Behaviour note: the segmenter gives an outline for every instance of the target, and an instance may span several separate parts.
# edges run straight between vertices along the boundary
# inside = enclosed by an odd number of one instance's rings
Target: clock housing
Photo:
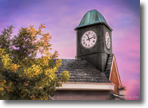
[[[82,19],[78,27],[75,28],[76,32],[77,42],[77,51],[76,58],[88,61],[88,62],[94,66],[99,70],[103,72],[105,71],[105,68],[107,64],[107,60],[110,54],[112,54],[112,28],[110,28],[104,18],[101,13],[100,13],[96,10],[91,10],[86,13]],[[88,32],[89,31],[94,31],[96,35],[96,43],[92,46],[88,48],[87,48],[82,45],[82,41],[84,34]],[[110,40],[110,47],[107,47],[106,38],[105,39],[106,33],[107,32],[108,32]]]
[[[112,42],[111,31],[103,24],[95,24],[97,25],[93,25],[85,27],[78,29],[77,30],[77,56],[82,56],[87,54],[98,53],[104,53],[111,54],[112,52]],[[96,34],[97,39],[95,44],[94,46],[89,48],[85,48],[82,44],[82,39],[83,35],[88,31],[94,31]],[[110,48],[107,48],[106,45],[106,37],[105,39],[106,32],[108,32],[110,37]]]

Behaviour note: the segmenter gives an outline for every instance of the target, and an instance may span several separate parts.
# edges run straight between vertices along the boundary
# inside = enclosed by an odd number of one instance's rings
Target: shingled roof
[[[85,60],[73,59],[62,59],[62,64],[60,68],[59,67],[58,72],[56,72],[59,77],[60,73],[64,71],[65,70],[69,71],[70,77],[69,81],[67,82],[93,82],[108,83],[110,82],[107,77],[105,73],[100,71],[94,67],[86,61]]]

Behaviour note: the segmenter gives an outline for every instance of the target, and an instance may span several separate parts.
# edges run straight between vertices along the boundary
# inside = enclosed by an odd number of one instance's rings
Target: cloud
[[[126,99],[129,100],[140,100],[140,84],[139,80],[138,80],[133,79],[129,80],[123,83],[126,85],[126,90],[127,88],[126,93]]]
[[[43,31],[48,32],[52,35],[52,40],[51,40],[53,51],[56,50],[60,53],[59,58],[75,58],[76,54],[76,33],[73,29],[78,26],[83,16],[86,12],[90,10],[95,9],[102,13],[105,18],[107,22],[113,29],[112,36],[113,48],[113,52],[116,57],[118,67],[123,84],[127,87],[127,96],[132,95],[138,95],[140,96],[139,92],[140,90],[139,86],[140,80],[140,15],[139,10],[140,12],[140,6],[139,2],[135,1],[127,0],[73,0],[48,0],[44,1],[38,0],[24,0],[26,1],[19,0],[14,1],[4,1],[0,3],[0,32],[5,26],[5,28],[9,25],[14,25],[14,34],[18,34],[17,33],[20,27],[27,27],[30,25],[35,25],[37,28],[41,23],[46,25],[47,28]]]

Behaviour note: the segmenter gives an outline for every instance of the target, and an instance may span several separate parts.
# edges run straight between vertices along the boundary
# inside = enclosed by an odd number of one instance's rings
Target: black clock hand
[[[89,35],[87,34],[86,34],[88,38],[87,41],[89,39]]]
[[[90,38],[88,39],[90,39],[94,38],[92,37]]]
[[[89,42],[90,40],[91,39],[95,37],[91,37],[90,39],[89,37]]]
[[[90,41],[91,37],[90,39],[88,34],[86,34],[88,38],[89,39],[86,39]]]

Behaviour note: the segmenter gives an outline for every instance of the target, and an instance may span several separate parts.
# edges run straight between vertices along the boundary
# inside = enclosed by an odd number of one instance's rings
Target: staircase
[[[113,54],[109,54],[106,66],[105,71],[105,73],[107,77],[108,79],[110,74],[112,62],[113,58]]]

